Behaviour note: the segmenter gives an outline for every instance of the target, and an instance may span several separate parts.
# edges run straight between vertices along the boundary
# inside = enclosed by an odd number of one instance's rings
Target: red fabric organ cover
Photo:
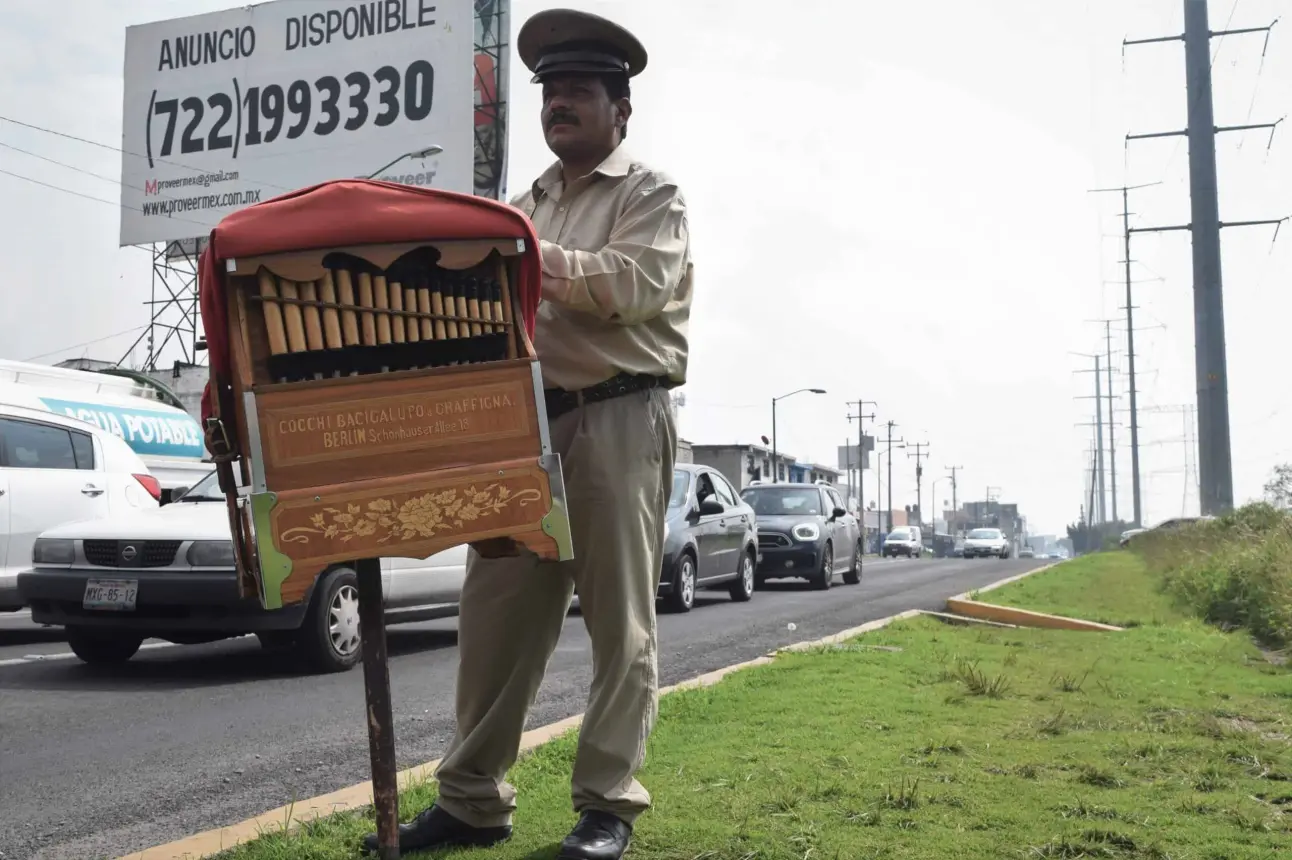
[[[227,215],[211,232],[208,247],[201,254],[198,270],[198,293],[212,379],[226,387],[231,377],[224,275],[225,261],[242,257],[345,246],[444,240],[496,239],[525,239],[526,249],[521,261],[518,283],[512,285],[522,310],[525,329],[532,340],[541,287],[541,260],[535,228],[523,212],[508,205],[482,197],[371,180],[335,180],[285,194]],[[215,412],[212,386],[209,380],[201,402],[203,426]]]

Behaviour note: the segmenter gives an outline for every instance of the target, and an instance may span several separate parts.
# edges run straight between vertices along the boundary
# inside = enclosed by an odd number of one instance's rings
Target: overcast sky
[[[799,395],[778,407],[780,448],[802,458],[831,461],[836,446],[855,436],[844,401],[876,400],[878,421],[896,420],[895,436],[931,444],[924,489],[950,465],[961,466],[960,500],[980,499],[988,486],[1021,506],[1034,532],[1058,532],[1077,517],[1088,472],[1093,411],[1090,360],[1071,354],[1103,351],[1103,318],[1121,319],[1120,198],[1087,189],[1161,181],[1131,199],[1136,226],[1188,223],[1187,150],[1180,138],[1123,146],[1125,132],[1174,130],[1185,126],[1183,51],[1179,43],[1121,49],[1123,39],[1181,32],[1181,0],[826,2],[764,3],[751,0],[657,0],[569,5],[611,15],[635,31],[651,52],[650,67],[634,84],[633,152],[678,177],[690,202],[697,272],[690,374],[681,432],[696,443],[751,441],[771,433],[769,398],[803,387],[825,388],[827,396]],[[99,148],[0,120],[0,170],[110,202],[97,202],[0,173],[0,358],[51,362],[74,356],[120,359],[148,319],[149,255],[117,245],[122,89],[125,26],[231,7],[229,0],[4,0],[0,44],[1,116],[103,143]],[[1235,491],[1240,501],[1257,495],[1272,464],[1292,459],[1292,388],[1285,381],[1291,230],[1272,245],[1270,228],[1228,229],[1223,235]],[[1189,237],[1174,233],[1137,238],[1134,250],[1144,501],[1147,521],[1197,510],[1196,476],[1186,474],[1186,405],[1195,402]],[[1292,34],[1276,27],[1262,68],[1260,35],[1215,40],[1216,120],[1225,124],[1278,120],[1292,101]],[[1292,136],[1284,129],[1267,152],[1265,132],[1222,135],[1219,144],[1222,220],[1282,217],[1292,209]],[[509,188],[521,190],[550,162],[538,125],[539,92],[514,65]],[[1212,28],[1265,25],[1288,9],[1279,0],[1212,0]],[[1125,376],[1116,377],[1119,514],[1128,519],[1131,501]],[[894,462],[895,506],[915,502],[914,461],[898,450]],[[1113,324],[1114,367],[1124,370],[1125,322]],[[517,1],[512,30],[530,13],[555,4]],[[14,146],[104,176],[108,181],[32,158]],[[951,491],[944,479],[935,488],[938,508]]]

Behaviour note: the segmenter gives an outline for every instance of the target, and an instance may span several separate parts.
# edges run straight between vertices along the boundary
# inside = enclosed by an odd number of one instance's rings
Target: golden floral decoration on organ
[[[379,498],[365,504],[347,503],[344,508],[327,507],[311,516],[311,525],[289,529],[280,536],[283,541],[308,544],[314,536],[345,542],[380,534],[377,543],[433,537],[448,531],[462,529],[466,524],[499,513],[513,504],[523,507],[542,498],[540,491],[533,488],[515,491],[504,485],[494,483],[479,489],[474,485],[462,489],[453,488],[416,495],[400,503],[388,498]]]

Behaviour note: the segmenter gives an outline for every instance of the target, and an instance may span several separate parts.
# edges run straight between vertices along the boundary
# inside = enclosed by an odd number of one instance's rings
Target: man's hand
[[[500,537],[475,542],[468,545],[473,549],[484,559],[493,559],[515,557],[520,555],[520,547],[512,538]]]

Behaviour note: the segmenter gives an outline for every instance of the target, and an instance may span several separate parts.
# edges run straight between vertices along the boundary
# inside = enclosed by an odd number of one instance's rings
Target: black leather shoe
[[[578,823],[561,844],[557,860],[620,860],[628,848],[631,838],[632,826],[612,814],[597,810],[588,810],[583,813]]]
[[[510,838],[512,831],[511,825],[483,828],[474,827],[454,817],[435,804],[418,814],[410,823],[398,825],[400,854],[406,852],[456,847],[487,847],[499,844]],[[375,832],[364,837],[363,844],[369,852],[378,851],[378,838]]]

